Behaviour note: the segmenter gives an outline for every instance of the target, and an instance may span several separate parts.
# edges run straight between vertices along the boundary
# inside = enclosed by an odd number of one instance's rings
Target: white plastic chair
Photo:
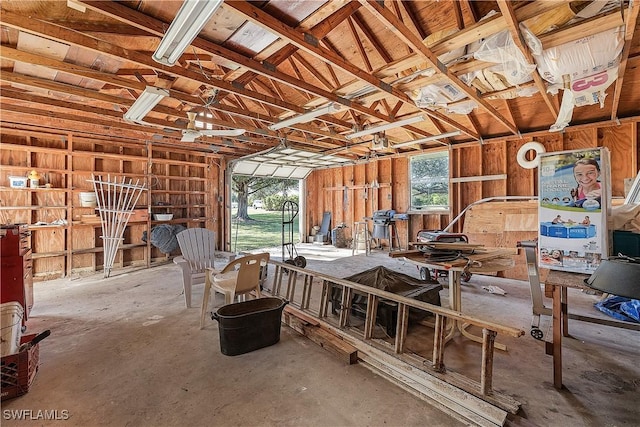
[[[225,304],[231,304],[237,296],[243,296],[250,292],[255,291],[256,299],[261,297],[260,287],[261,281],[261,266],[266,266],[270,258],[269,253],[258,253],[260,254],[249,255],[236,259],[230,262],[219,272],[212,268],[207,268],[201,314],[201,322],[200,329],[203,329],[210,296],[211,288],[216,292],[224,294],[225,298]]]
[[[183,282],[185,301],[187,308],[191,307],[191,303],[192,285],[205,282],[206,268],[215,269],[215,232],[204,228],[190,228],[181,232],[176,235],[177,240],[183,256],[174,258],[174,263],[181,267],[183,276]]]

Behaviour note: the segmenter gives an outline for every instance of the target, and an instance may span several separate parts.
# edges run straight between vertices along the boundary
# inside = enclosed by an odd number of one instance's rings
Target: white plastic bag
[[[537,67],[533,64],[529,64],[520,50],[515,44],[508,29],[492,35],[485,40],[480,47],[474,54],[474,59],[500,64],[491,68],[492,71],[497,72],[505,76],[506,80],[512,85],[522,84],[531,80],[531,74]]]

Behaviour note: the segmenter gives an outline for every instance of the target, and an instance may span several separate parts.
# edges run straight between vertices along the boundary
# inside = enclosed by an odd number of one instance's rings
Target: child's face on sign
[[[593,165],[588,165],[580,164],[575,166],[574,171],[574,176],[578,184],[585,186],[594,185],[598,178],[599,174],[597,168]]]

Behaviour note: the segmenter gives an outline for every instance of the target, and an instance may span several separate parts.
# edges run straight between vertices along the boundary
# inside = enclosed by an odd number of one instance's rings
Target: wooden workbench
[[[547,342],[545,350],[547,354],[552,355],[553,359],[553,379],[555,388],[560,389],[563,387],[562,376],[562,337],[569,337],[568,324],[568,319],[570,318],[592,323],[634,330],[640,330],[640,325],[616,320],[606,320],[588,316],[580,316],[574,315],[568,312],[567,288],[585,289],[594,290],[583,283],[591,275],[583,274],[551,270],[549,273],[545,282],[545,296],[552,299],[552,343]]]

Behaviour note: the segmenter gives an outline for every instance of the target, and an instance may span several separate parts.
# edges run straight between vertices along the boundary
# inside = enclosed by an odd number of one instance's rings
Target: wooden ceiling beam
[[[613,28],[624,25],[622,15],[618,10],[602,16],[597,16],[593,18],[582,21],[574,25],[563,28],[555,31],[549,32],[539,36],[540,41],[544,49],[549,49],[567,43],[574,41],[578,38],[588,37]]]
[[[504,0],[497,0],[498,5],[502,14],[505,18],[509,32],[516,46],[524,56],[526,60],[529,64],[536,65],[535,59],[523,39],[519,27],[519,23],[515,15],[511,2]],[[540,94],[553,116],[554,120],[558,118],[559,108],[557,103],[552,100],[550,95],[547,92],[545,83],[541,77],[536,67],[532,73],[532,77]]]
[[[82,88],[68,84],[35,77],[28,76],[8,71],[3,71],[0,75],[0,81],[43,89],[59,93],[66,96],[76,96],[119,105],[130,107],[134,100],[125,100],[122,98],[99,92],[94,90]]]
[[[194,46],[233,62],[260,75],[277,80],[294,88],[311,93],[317,96],[323,97],[330,101],[338,102],[351,108],[355,108],[362,113],[372,115],[382,120],[389,121],[388,117],[377,114],[363,106],[356,104],[352,105],[350,101],[339,97],[330,92],[288,75],[277,71],[271,64],[258,62],[217,44],[201,38],[197,38],[191,43]],[[162,36],[166,23],[155,19],[129,8],[117,2],[87,2],[86,6],[93,10],[137,27],[147,29],[150,33]],[[305,113],[301,106],[294,106],[283,101],[276,103],[263,101],[269,104],[298,113]],[[246,96],[238,86],[223,82],[230,86],[222,89]],[[333,122],[331,115],[325,115],[320,119],[336,125],[341,124]],[[169,69],[177,68],[179,67],[167,67],[157,64],[158,66]],[[217,85],[222,82],[217,80],[210,84]],[[235,5],[236,2],[224,6]]]
[[[378,3],[374,0],[360,0],[363,5],[401,39],[420,55],[439,73],[443,75],[493,117],[514,134],[520,133],[517,127],[496,110],[489,102],[481,98],[477,90],[468,86],[459,79],[456,75],[452,73],[438,60],[436,55],[413,33],[393,14],[386,8]]]
[[[127,25],[92,21],[73,21],[66,19],[51,19],[47,22],[77,31],[85,33],[102,34],[107,34],[121,36],[136,36],[149,37],[149,33],[147,31]]]
[[[293,60],[292,57],[288,57],[286,61],[289,65],[298,79],[302,80],[303,78],[302,74]]]
[[[146,83],[117,76],[79,65],[69,63],[32,53],[21,51],[6,45],[2,44],[0,52],[0,58],[24,63],[37,65],[78,76],[110,84],[119,87],[140,90],[144,90]],[[139,74],[134,72],[133,75]]]
[[[618,78],[615,85],[611,118],[613,120],[617,119],[619,103],[622,91],[622,87],[629,56],[631,46],[637,22],[640,9],[640,1],[633,1],[629,6],[625,12],[625,26],[624,45],[618,69]]]
[[[353,39],[353,43],[356,47],[365,66],[368,72],[372,72],[373,70],[371,63],[366,52],[355,27],[352,16],[347,19],[348,25],[351,35]]]
[[[320,83],[324,85],[327,90],[333,91],[337,86],[332,85],[332,83],[327,79],[314,67],[298,52],[294,52],[291,56],[293,58],[298,62],[299,62],[301,66],[305,68],[313,78],[317,79]]]
[[[34,54],[19,51],[2,45],[0,57],[4,58],[43,66],[70,74],[93,79],[132,91],[143,91],[147,84],[129,79],[120,78],[106,73],[102,73],[79,65],[71,64]],[[5,72],[3,77],[8,81],[32,85],[37,83],[38,87],[63,93],[71,94],[114,103],[128,107],[132,105],[133,99],[123,103],[121,98],[115,97],[86,89],[68,85],[60,86],[60,83],[46,80],[36,80],[30,77],[10,72]],[[200,97],[187,94],[170,88],[170,96],[188,104],[192,107],[202,105],[203,101]],[[215,104],[214,108],[240,116],[256,118],[248,114],[248,110],[236,109],[230,110],[219,104]],[[274,122],[273,118],[266,116],[259,118],[269,124]],[[132,93],[132,99],[138,94]]]
[[[6,114],[10,112],[18,113],[24,115],[34,116],[33,121],[44,127],[54,126],[58,129],[64,129],[71,131],[78,128],[78,124],[85,125],[79,129],[87,131],[88,130],[104,135],[107,132],[120,136],[124,136],[131,135],[131,131],[138,131],[144,134],[150,139],[151,134],[157,133],[169,138],[174,137],[169,133],[155,128],[152,133],[148,127],[120,122],[105,120],[85,114],[78,114],[77,112],[65,113],[59,111],[38,109],[31,106],[26,106],[5,102],[3,104],[3,121],[8,121],[11,119]],[[177,140],[181,139],[177,136]]]
[[[373,85],[378,89],[383,91],[415,108],[413,101],[403,92],[385,83],[379,79],[353,65],[331,50],[321,47],[318,40],[309,34],[300,33],[248,2],[244,1],[233,1],[224,5],[237,12],[253,23],[274,33],[319,59],[327,62],[358,79],[363,80]],[[421,111],[442,121],[474,138],[480,138],[473,131],[444,115],[427,109],[421,109]],[[358,104],[348,102],[344,104],[355,109],[360,109]],[[383,118],[376,114],[366,113],[373,116],[386,121],[394,121],[390,118]]]
[[[0,74],[0,81],[4,81],[52,91],[67,95],[71,95],[80,97],[90,100],[96,100],[110,103],[116,105],[129,107],[135,101],[110,95],[103,94],[99,92],[87,89],[78,88],[70,85],[34,77],[26,76],[10,72],[4,72]],[[157,105],[153,111],[157,113],[162,114],[180,119],[184,119],[183,113],[175,109],[161,105]],[[332,139],[346,141],[344,137],[331,132],[325,132],[310,126],[303,126],[303,130],[316,134],[323,137],[331,137]],[[260,128],[254,128],[242,125],[250,132],[262,135],[263,137],[280,138],[278,133]],[[233,122],[220,120],[214,121],[203,118],[199,120],[205,123],[209,123],[215,126],[234,128],[238,127],[237,123]],[[108,110],[109,114],[104,114],[124,123],[121,112]],[[179,128],[174,122],[164,121],[160,123],[166,127]],[[293,137],[289,138],[291,142],[301,142],[306,143],[305,139]],[[85,104],[84,109],[80,110],[91,114],[91,107]],[[146,118],[145,121],[152,123],[154,119]],[[247,139],[243,136],[232,138],[239,139]],[[265,120],[264,116],[255,118]],[[45,103],[46,96],[40,101]],[[274,120],[269,116],[269,123]],[[252,116],[258,116],[258,115],[252,112]]]
[[[465,27],[464,20],[461,8],[461,4],[458,2],[452,2],[451,6],[453,7],[453,10],[456,21],[456,27],[459,31]],[[424,36],[420,37],[424,40]],[[475,17],[474,19],[474,24],[475,22]]]
[[[329,32],[355,12],[361,5],[356,2],[349,2],[343,6],[313,27],[310,31],[316,38],[320,39],[326,36]],[[292,44],[288,44],[268,57],[264,62],[277,66],[290,56],[297,52],[298,48]],[[234,80],[235,82],[243,85],[247,83],[258,75],[252,71],[247,71]]]
[[[126,49],[86,35],[36,19],[27,19],[13,12],[3,11],[2,16],[4,25],[57,41],[63,43],[81,47],[96,52],[110,56],[118,60],[124,60],[176,77],[180,77],[210,87],[238,94],[245,97],[285,109],[289,109],[303,113],[303,109],[294,104],[245,89],[217,79],[209,79],[197,72],[177,67],[170,67],[153,61],[150,56]]]
[[[393,61],[393,59],[369,27],[369,26],[364,23],[358,14],[354,14],[350,17],[353,21],[363,33],[367,39],[372,45],[376,51],[381,57],[385,63],[389,63]]]
[[[428,35],[420,24],[415,14],[411,8],[413,1],[401,0],[403,1],[394,2],[393,4],[396,9],[396,14],[398,18],[402,19],[401,14],[403,10],[409,19],[410,25],[408,25],[414,33],[418,35],[423,41]]]

